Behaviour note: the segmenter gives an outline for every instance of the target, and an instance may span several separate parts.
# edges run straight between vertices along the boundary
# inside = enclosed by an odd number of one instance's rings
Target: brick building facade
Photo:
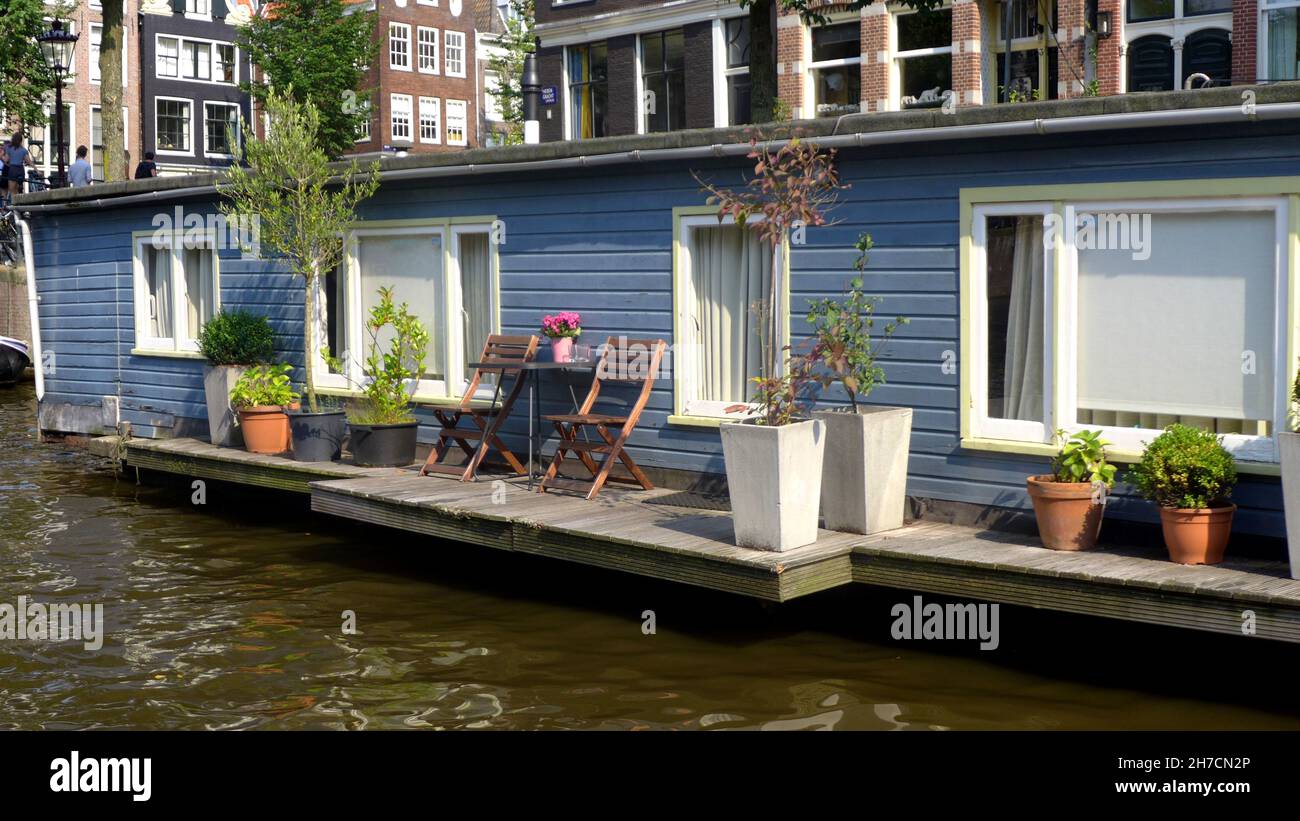
[[[475,147],[481,145],[479,80],[480,72],[477,59],[475,8],[473,0],[357,0],[356,7],[376,13],[377,54],[363,87],[370,91],[370,129],[358,139],[354,153],[365,154],[387,151],[433,152]]]
[[[857,10],[842,2],[821,2],[817,9],[830,19],[825,26],[809,26],[792,12],[779,12],[775,22],[777,91],[786,113],[795,118],[954,105],[975,105],[1171,89],[1300,79],[1300,56],[1293,54],[1300,0],[1009,0],[950,0],[934,12],[918,12],[900,3],[874,3]],[[736,123],[729,85],[739,73],[733,61],[740,43],[747,55],[748,12],[732,0],[681,0],[675,3],[641,3],[623,0],[558,3],[538,0],[539,70],[550,103],[542,106],[542,140],[568,139]],[[673,57],[665,69],[683,88],[684,104],[664,117],[649,113],[663,84],[661,66],[647,66],[647,56],[658,61],[666,37],[672,37]],[[1270,41],[1276,54],[1262,54]]]

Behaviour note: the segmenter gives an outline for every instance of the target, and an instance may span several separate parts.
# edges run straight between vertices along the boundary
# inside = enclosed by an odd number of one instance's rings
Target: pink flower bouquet
[[[542,321],[542,332],[547,337],[553,339],[578,337],[581,333],[581,317],[577,312],[567,311],[552,315],[545,315]]]

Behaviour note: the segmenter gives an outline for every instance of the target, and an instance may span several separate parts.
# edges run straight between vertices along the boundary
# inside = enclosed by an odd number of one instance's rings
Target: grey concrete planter
[[[1278,436],[1280,452],[1282,480],[1290,571],[1291,578],[1300,580],[1300,433],[1281,432]]]
[[[822,502],[825,525],[829,530],[868,534],[901,528],[904,520],[908,460],[913,412],[911,408],[860,406],[856,415],[851,411],[816,411],[813,417],[826,423],[827,448],[822,473]]]
[[[243,447],[243,437],[238,425],[238,418],[230,403],[230,393],[235,384],[245,371],[246,366],[218,365],[204,364],[204,385],[210,436],[210,442],[215,445],[230,447]]]
[[[749,422],[724,424],[720,427],[736,542],[739,546],[772,551],[784,551],[812,543],[817,540],[823,454],[826,440],[825,424],[815,419],[778,427],[760,426]]]

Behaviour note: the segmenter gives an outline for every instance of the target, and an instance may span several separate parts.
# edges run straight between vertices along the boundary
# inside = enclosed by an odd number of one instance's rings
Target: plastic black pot
[[[289,411],[293,456],[296,461],[305,462],[326,462],[340,459],[343,442],[347,431],[346,417],[342,410],[317,413],[312,413],[305,411]]]
[[[355,464],[367,467],[401,467],[411,464],[415,458],[418,422],[400,424],[380,425],[367,425],[349,424],[350,434],[350,448]]]

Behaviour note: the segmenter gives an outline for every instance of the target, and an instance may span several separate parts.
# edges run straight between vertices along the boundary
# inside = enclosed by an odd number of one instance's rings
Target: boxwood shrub
[[[1185,509],[1200,509],[1226,506],[1237,480],[1234,459],[1222,445],[1221,438],[1210,432],[1175,423],[1148,444],[1140,462],[1128,472],[1127,479],[1144,497],[1163,507]]]
[[[241,310],[221,311],[203,326],[198,340],[201,353],[214,365],[251,365],[269,362],[274,354],[274,334],[268,319],[264,316]]]

